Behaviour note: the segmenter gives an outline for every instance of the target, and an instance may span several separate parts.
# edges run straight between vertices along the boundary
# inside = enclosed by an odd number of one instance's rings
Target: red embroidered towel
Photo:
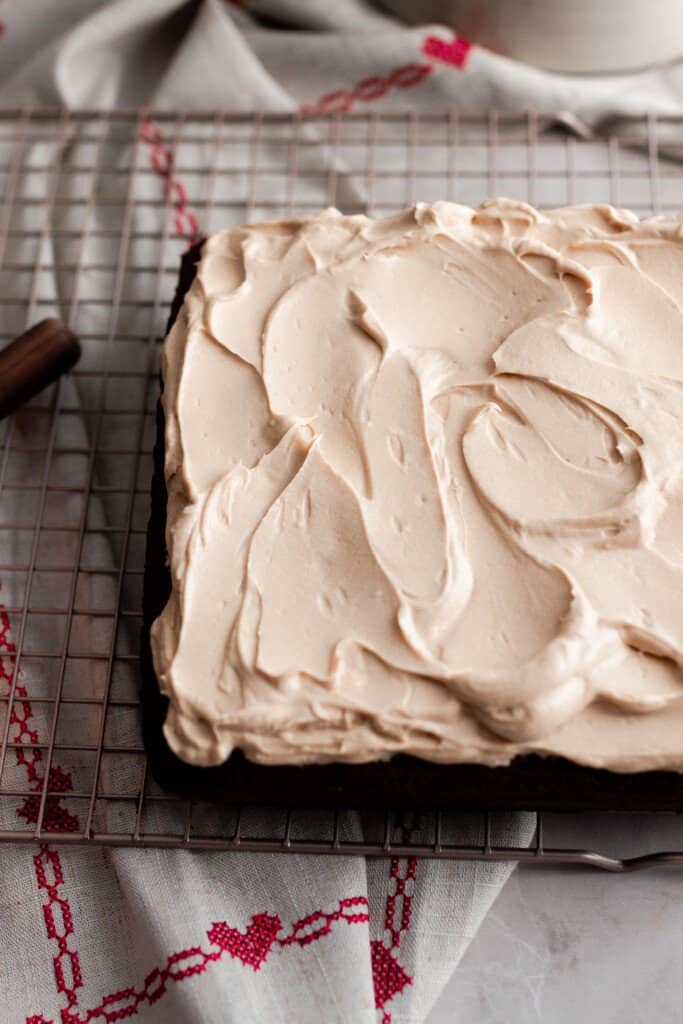
[[[506,865],[258,855],[43,847],[4,848],[0,881],[0,931],[4,937],[1,1018],[40,1024],[123,1020],[191,1022],[261,1021],[392,1024],[423,1021],[511,870]],[[529,69],[471,46],[440,25],[407,28],[362,0],[257,0],[246,2],[171,0],[79,0],[49,5],[29,0],[1,5],[0,78],[3,104],[45,103],[71,107],[156,105],[189,109],[298,110],[331,111],[500,107],[517,110],[535,106],[580,111],[587,123],[629,112],[681,110],[675,75],[656,72],[620,78],[570,78]],[[207,228],[193,205],[192,186],[172,170],[167,139],[151,120],[142,126],[139,159],[146,162],[160,197],[172,190],[175,230],[190,240]],[[49,724],[36,699],[38,682],[26,671],[19,680],[10,737],[38,744]],[[41,788],[43,766],[36,752],[15,751],[6,770],[20,782]],[[518,845],[529,840],[531,821],[523,816],[509,816],[495,823],[497,841]],[[6,615],[0,622],[0,692],[7,690],[13,667],[13,640]],[[83,825],[55,796],[46,807],[46,824],[69,830]],[[87,394],[73,395],[72,438],[88,440]],[[51,789],[66,792],[78,784],[78,766],[52,765]],[[39,796],[19,800],[9,813],[15,821],[36,822]],[[326,181],[324,174],[307,182],[311,200],[326,205]],[[104,233],[87,257],[93,262],[112,262]],[[466,839],[480,823],[461,818],[448,823]],[[95,203],[94,223],[107,227],[107,202]],[[13,581],[0,578],[3,600],[10,605]],[[55,279],[56,312],[69,302]],[[350,816],[343,824],[348,835],[357,834],[360,823]],[[108,785],[128,785],[112,766]],[[419,821],[406,824],[419,836]],[[132,159],[124,146],[118,159]],[[362,182],[354,198],[362,203]]]

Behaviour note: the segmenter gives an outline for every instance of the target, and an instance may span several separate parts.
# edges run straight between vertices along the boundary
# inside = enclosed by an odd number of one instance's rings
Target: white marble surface
[[[683,1019],[683,866],[651,869],[628,875],[615,875],[593,869],[520,866],[506,885],[428,1019],[427,1024],[663,1024],[679,1024]],[[627,819],[613,817],[567,819],[562,826],[567,840],[584,840],[592,829],[599,849],[637,854],[656,849],[683,849],[683,819],[678,816],[637,816]]]

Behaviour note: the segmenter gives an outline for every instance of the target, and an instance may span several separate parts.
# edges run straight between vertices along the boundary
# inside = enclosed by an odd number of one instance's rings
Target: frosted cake
[[[683,767],[683,243],[680,220],[644,220],[612,207],[576,207],[541,213],[522,203],[499,200],[472,209],[447,203],[425,204],[381,221],[327,210],[314,218],[227,229],[206,241],[193,284],[164,346],[162,369],[170,599],[151,631],[156,680],[170,701],[163,733],[183,761],[205,766],[223,763],[235,747],[260,763],[367,762],[405,753],[433,761],[503,765],[520,753],[550,754],[619,771]]]

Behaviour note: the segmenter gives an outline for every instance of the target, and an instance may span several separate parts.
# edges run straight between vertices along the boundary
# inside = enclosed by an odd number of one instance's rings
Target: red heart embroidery
[[[243,933],[224,922],[214,922],[207,934],[209,941],[231,956],[252,967],[254,971],[258,971],[268,956],[282,924],[278,916],[261,913],[252,917],[251,923]]]
[[[455,37],[452,41],[448,42],[436,36],[429,36],[424,41],[422,50],[425,55],[461,69],[465,66],[472,44],[466,39]]]

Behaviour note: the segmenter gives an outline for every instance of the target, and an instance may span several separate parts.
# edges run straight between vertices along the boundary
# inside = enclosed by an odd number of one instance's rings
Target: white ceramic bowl
[[[463,37],[499,53],[549,70],[576,73],[599,73],[623,71],[648,67],[683,57],[683,0],[381,0],[382,6],[412,24],[440,22],[453,28]]]

